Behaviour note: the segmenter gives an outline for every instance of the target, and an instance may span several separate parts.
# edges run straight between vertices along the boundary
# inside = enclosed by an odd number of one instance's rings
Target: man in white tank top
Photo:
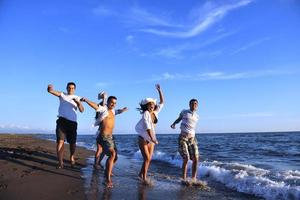
[[[175,129],[175,125],[181,121],[181,125],[180,126],[181,132],[178,139],[178,150],[183,159],[182,170],[182,180],[185,185],[187,182],[187,166],[188,160],[192,160],[193,161],[192,168],[192,182],[196,182],[199,154],[197,140],[195,136],[195,131],[197,122],[199,118],[198,113],[197,115],[196,111],[198,107],[198,101],[195,99],[191,99],[189,103],[189,109],[185,110],[182,111],[179,116],[174,122],[171,126],[171,128]]]

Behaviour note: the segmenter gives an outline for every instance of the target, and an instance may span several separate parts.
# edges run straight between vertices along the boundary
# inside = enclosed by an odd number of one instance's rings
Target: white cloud
[[[27,125],[23,125],[11,124],[0,124],[0,129],[23,129],[21,130],[26,129],[27,130],[31,128]]]
[[[112,16],[116,14],[114,11],[109,9],[102,6],[99,6],[97,7],[93,9],[92,8],[92,12],[93,14],[99,16],[97,15],[102,16]]]
[[[235,34],[237,32],[233,31],[230,31],[232,32],[223,33],[214,37],[214,38],[204,41],[201,43],[187,43],[179,45],[172,47],[164,48],[160,49],[155,52],[151,54],[146,54],[144,55],[153,56],[162,56],[168,58],[174,58],[179,59],[184,58],[184,57],[183,53],[186,52],[191,51],[195,51],[197,50],[213,44],[223,39],[231,36]],[[198,55],[195,56],[204,56],[206,55],[210,57],[219,55],[224,51],[220,50],[215,50],[209,54],[206,52],[201,54],[201,52],[200,51]]]
[[[108,82],[97,82],[96,85],[96,87],[107,87],[108,86],[112,84]]]
[[[266,41],[271,39],[270,37],[266,37],[255,41],[253,41],[239,48],[230,54],[233,55],[239,53],[243,51],[245,51],[250,48],[258,45]]]
[[[276,114],[271,112],[252,112],[250,113],[245,113],[235,114],[231,114],[224,116],[207,117],[203,116],[203,119],[208,120],[212,120],[229,119],[246,118],[259,118],[272,117],[276,116]]]
[[[173,23],[170,22],[168,15],[164,14],[165,13],[160,13],[156,15],[144,9],[137,7],[133,7],[135,8],[132,8],[127,16],[127,20],[131,20],[126,22],[129,23],[133,23],[140,26],[153,26],[172,27],[182,27],[182,25]]]
[[[223,19],[225,15],[229,13],[231,11],[236,9],[247,5],[253,1],[251,0],[244,0],[238,2],[234,4],[230,4],[224,5],[214,8],[207,13],[203,17],[200,12],[198,17],[200,20],[192,27],[187,30],[179,31],[170,31],[154,28],[149,28],[141,29],[141,31],[161,36],[180,38],[188,38],[196,36],[205,31],[214,24]],[[183,28],[187,29],[187,26]]]
[[[128,35],[127,37],[126,35],[126,40],[128,43],[132,43],[134,39],[134,36],[130,35]]]
[[[241,72],[231,73],[221,72],[219,71],[194,74],[171,73],[166,72],[160,75],[153,76],[152,78],[147,80],[148,81],[160,81],[177,80],[181,80],[200,81],[221,80],[227,80],[246,79],[262,77],[273,76],[285,75],[289,74],[298,73],[298,72],[287,71],[269,70],[262,70],[264,71],[259,71]]]

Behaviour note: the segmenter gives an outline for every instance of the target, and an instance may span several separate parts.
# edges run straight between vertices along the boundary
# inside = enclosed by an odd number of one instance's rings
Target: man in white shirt
[[[187,172],[187,166],[188,160],[192,160],[193,161],[192,168],[192,182],[196,182],[199,154],[197,140],[195,136],[195,131],[197,122],[199,118],[198,113],[197,115],[196,111],[198,107],[198,101],[195,99],[191,99],[189,103],[189,105],[190,109],[184,110],[181,112],[179,116],[174,122],[171,126],[171,128],[175,129],[175,125],[181,121],[182,121],[180,126],[181,132],[178,139],[178,150],[183,159],[182,170],[182,183],[188,183],[187,180],[186,176]]]
[[[58,164],[57,168],[63,168],[64,148],[64,144],[65,138],[69,144],[70,150],[70,159],[71,167],[74,167],[75,163],[75,159],[74,156],[76,147],[77,131],[77,108],[80,112],[84,112],[84,108],[80,101],[80,97],[74,94],[75,93],[76,85],[74,82],[69,82],[67,85],[67,93],[59,92],[60,91],[55,91],[53,85],[49,84],[47,90],[51,94],[55,96],[59,97],[60,103],[58,113],[58,118],[56,122],[56,127],[57,149],[56,147],[58,159],[59,164]]]

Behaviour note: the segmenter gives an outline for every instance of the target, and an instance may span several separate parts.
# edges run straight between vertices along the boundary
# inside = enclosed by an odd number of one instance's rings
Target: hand
[[[162,90],[161,89],[159,84],[156,84],[155,86],[158,91]]]
[[[154,142],[153,140],[154,144],[158,145],[157,144],[159,143],[158,140],[154,140]]]
[[[83,96],[80,100],[80,101],[85,102],[86,102],[87,99],[84,97]]]
[[[173,123],[170,127],[173,129],[175,129],[175,124]]]
[[[48,93],[49,92],[52,91],[54,87],[53,86],[52,84],[49,84],[47,88]]]
[[[107,97],[107,93],[106,92],[102,92],[101,95],[102,100],[103,99]]]
[[[128,111],[128,109],[129,108],[126,107],[122,108],[122,112]]]
[[[76,98],[71,99],[78,105],[80,104],[81,98],[79,102]]]

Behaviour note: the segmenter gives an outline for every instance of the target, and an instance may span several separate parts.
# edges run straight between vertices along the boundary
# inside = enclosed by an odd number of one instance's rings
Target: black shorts
[[[62,117],[59,117],[56,122],[56,135],[57,141],[58,143],[60,139],[65,141],[65,138],[69,144],[74,144],[76,143],[77,135],[77,122],[71,121],[66,119]]]

